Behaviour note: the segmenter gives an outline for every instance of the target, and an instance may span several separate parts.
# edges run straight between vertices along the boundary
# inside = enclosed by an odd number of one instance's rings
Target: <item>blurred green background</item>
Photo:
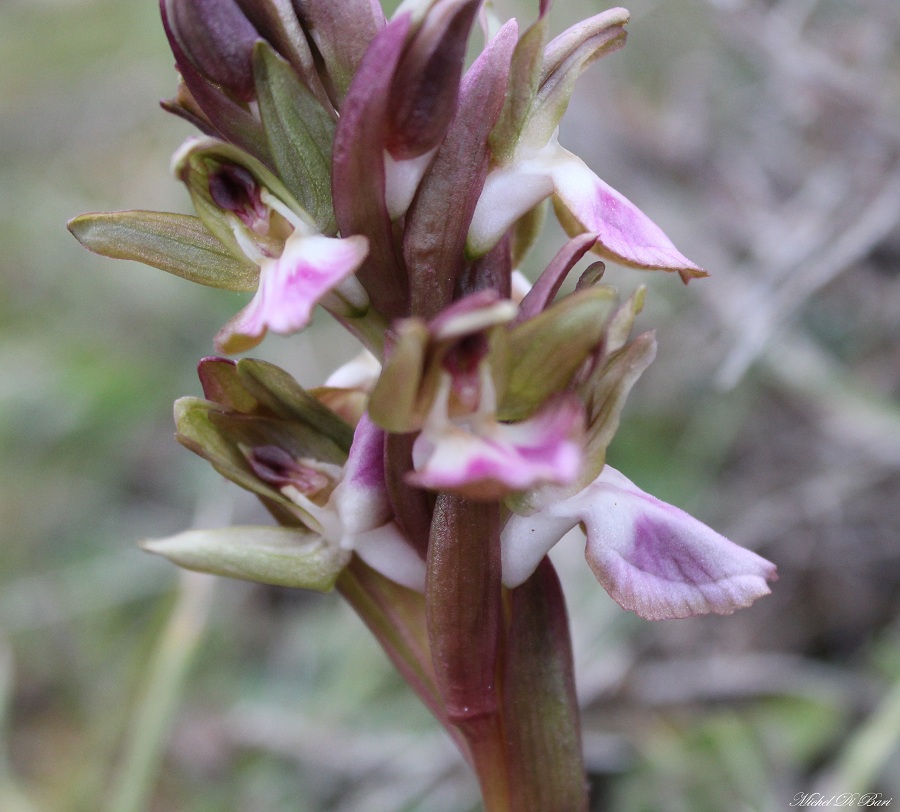
[[[797,792],[880,792],[900,803],[900,76],[900,5],[894,0],[643,0],[633,3],[629,45],[583,77],[560,139],[658,221],[686,254],[713,272],[685,289],[675,278],[610,268],[608,278],[626,293],[641,281],[651,286],[641,328],[657,327],[661,354],[633,394],[610,460],[648,490],[693,512],[780,565],[774,595],[733,616],[648,624],[617,609],[584,568],[577,539],[560,546],[557,560],[571,604],[587,755],[598,809],[657,812],[788,809]],[[83,211],[134,208],[186,211],[187,196],[168,173],[169,156],[190,130],[156,106],[175,89],[172,63],[152,0],[2,0],[0,18],[0,374],[0,808],[3,812],[171,810],[257,812],[461,812],[478,809],[472,780],[425,712],[418,708],[357,621],[337,598],[184,575],[136,548],[137,539],[258,517],[254,503],[173,441],[169,404],[179,395],[199,393],[193,368],[242,297],[196,287],[152,269],[90,256],[65,231],[65,220]],[[300,337],[268,340],[260,353],[314,385],[354,350],[333,326],[323,320]],[[603,8],[595,2],[567,0],[552,11],[555,31]],[[563,238],[552,228],[524,270],[534,277]],[[499,11],[530,19],[537,4],[509,1]]]

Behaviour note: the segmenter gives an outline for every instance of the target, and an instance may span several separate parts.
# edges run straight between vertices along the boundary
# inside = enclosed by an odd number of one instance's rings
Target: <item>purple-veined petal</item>
[[[775,566],[758,555],[735,544],[685,512],[646,493],[613,468],[606,466],[598,479],[578,494],[547,506],[530,517],[512,516],[501,536],[505,584],[512,587],[525,580],[556,541],[578,523],[583,523],[587,536],[586,557],[590,567],[606,591],[622,606],[649,620],[679,618],[708,613],[729,614],[770,593],[767,582],[777,579]]]
[[[265,260],[262,265],[258,290],[251,302],[222,328],[216,338],[217,351],[228,353],[242,352],[258,344],[269,329],[277,333],[288,334],[300,331],[309,324],[314,306],[332,290],[355,272],[366,256],[368,248],[367,240],[360,236],[338,239],[315,235],[296,234],[287,240],[282,255],[276,259]]]
[[[580,158],[557,146],[557,153],[549,168],[554,184],[557,203],[565,210],[561,219],[568,233],[594,232],[599,236],[594,251],[621,263],[645,269],[659,269],[678,272],[684,280],[708,275],[702,269],[682,255],[659,227],[626,197],[600,179]]]
[[[516,424],[502,424],[487,416],[476,416],[469,426],[450,422],[435,427],[427,425],[413,446],[414,472],[407,477],[411,484],[435,490],[447,490],[478,500],[492,500],[545,483],[564,484],[573,481],[580,473],[582,462],[580,435],[583,430],[583,410],[576,398],[561,397],[549,403],[533,417]]]

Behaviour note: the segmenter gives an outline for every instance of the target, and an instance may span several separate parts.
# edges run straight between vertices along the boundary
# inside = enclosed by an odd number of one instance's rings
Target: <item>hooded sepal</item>
[[[145,211],[116,212],[84,214],[69,221],[68,228],[80,243],[93,252],[110,258],[134,260],[203,285],[234,291],[253,291],[258,285],[259,268],[242,253],[228,250],[209,230],[199,218],[190,215]]]
[[[500,298],[496,291],[485,290],[456,301],[427,323],[417,318],[403,319],[394,325],[382,374],[371,395],[370,412],[377,423],[392,432],[410,432],[422,429],[437,392],[445,365],[471,367],[490,354],[500,326],[512,320],[516,311],[513,302]],[[478,375],[469,370],[469,378],[477,379]],[[458,351],[455,358],[449,358],[455,347]]]
[[[499,117],[490,135],[490,145],[493,161],[498,164],[504,164],[512,159],[538,90],[544,48],[547,40],[548,24],[545,5],[543,3],[539,17],[521,36],[513,52],[505,102]]]
[[[210,530],[196,530],[184,532],[168,538],[141,542],[143,549],[166,558],[175,564],[190,570],[265,584],[327,592],[333,588],[340,574],[350,559],[350,552],[336,548],[314,533],[295,528],[261,526],[244,528],[239,526]]]
[[[208,229],[235,255],[243,254],[260,265],[263,257],[277,256],[283,248],[285,240],[300,221],[306,231],[315,232],[315,223],[278,178],[261,162],[238,147],[215,138],[194,136],[187,139],[176,152],[172,160],[172,171],[186,186],[198,215]]]
[[[610,466],[606,466],[600,476],[581,492],[559,501],[548,490],[544,508],[529,516],[512,515],[502,533],[504,583],[512,588],[527,579],[550,549],[567,532],[580,523],[585,527],[587,537],[586,556],[589,566],[611,597],[623,607],[650,621],[711,613],[730,614],[770,592],[767,582],[777,579],[775,566],[758,555],[731,542],[692,516],[647,494]]]
[[[567,108],[577,80],[585,69],[602,56],[623,46],[627,37],[624,27],[629,19],[628,11],[621,8],[612,8],[575,25],[552,40],[545,49],[536,94],[521,136],[525,145],[535,147],[546,143],[558,126]]]

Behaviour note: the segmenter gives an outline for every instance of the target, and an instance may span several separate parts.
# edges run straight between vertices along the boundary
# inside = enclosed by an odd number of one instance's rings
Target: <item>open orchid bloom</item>
[[[476,500],[493,500],[501,498],[511,491],[523,491],[544,483],[567,484],[577,478],[582,466],[581,436],[583,432],[583,408],[576,397],[563,397],[547,403],[539,413],[520,423],[498,423],[492,404],[493,384],[485,374],[477,408],[474,412],[451,419],[448,413],[448,403],[452,387],[451,375],[444,373],[428,420],[413,447],[414,472],[407,477],[408,483],[431,489],[452,491]]]
[[[395,582],[419,591],[424,589],[425,565],[394,522],[385,486],[383,457],[384,433],[364,415],[357,426],[346,465],[342,468],[308,459],[296,460],[277,448],[253,449],[249,462],[260,478],[278,486],[281,493],[300,509],[301,520],[335,549],[345,554],[347,559],[353,551],[370,566]]]
[[[478,255],[489,250],[518,219],[551,194],[563,225],[571,235],[593,231],[598,237],[595,251],[617,262],[639,268],[676,271],[686,279],[706,275],[701,269],[681,254],[659,226],[623,195],[603,181],[578,157],[562,147],[554,136],[540,149],[525,147],[519,151],[510,164],[499,167],[489,174],[474,214],[467,245],[470,251]]]
[[[655,620],[686,617],[705,613],[728,614],[771,592],[766,582],[776,580],[775,566],[753,552],[736,545],[685,512],[646,493],[608,464],[592,484],[573,496],[553,502],[530,516],[511,515],[502,533],[504,583],[511,588],[525,582],[546,554],[571,529],[581,523],[587,535],[586,558],[595,576],[617,603],[646,619]]]
[[[354,317],[365,315],[369,304],[368,296],[353,275],[368,255],[368,239],[359,235],[342,238],[324,235],[311,216],[267,168],[251,156],[214,138],[189,138],[173,158],[173,171],[187,186],[203,223],[233,254],[259,268],[256,293],[248,305],[224,326],[215,339],[217,351],[230,354],[245,351],[257,345],[269,330],[286,335],[301,331],[311,322],[313,308],[320,303],[339,316]]]
[[[561,146],[558,141],[558,127],[580,73],[598,58],[624,44],[624,26],[630,15],[623,9],[611,9],[578,24],[547,44],[542,53],[538,47],[545,31],[545,6],[540,18],[519,43],[513,63],[523,67],[530,61],[530,69],[522,70],[511,79],[516,85],[493,136],[496,145],[494,165],[486,180],[468,232],[467,251],[478,257],[490,251],[516,222],[551,194],[561,223],[571,236],[587,232],[598,235],[593,251],[615,261],[638,268],[677,271],[684,281],[707,274],[681,254],[658,226],[623,195],[601,180],[582,160]],[[523,108],[521,98],[532,98]]]
[[[357,236],[341,239],[306,233],[298,228],[285,242],[281,256],[271,258],[257,254],[255,258],[260,267],[259,287],[251,302],[226,324],[216,337],[216,350],[229,354],[247,350],[257,345],[269,330],[284,335],[300,332],[310,323],[315,305],[322,303],[336,308],[348,306],[363,311],[368,303],[367,295],[352,276],[367,255],[367,241],[365,237]]]

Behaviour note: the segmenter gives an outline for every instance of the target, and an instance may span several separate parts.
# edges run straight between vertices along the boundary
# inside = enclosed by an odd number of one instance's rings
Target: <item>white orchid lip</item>
[[[340,474],[340,478],[324,505],[319,504],[292,484],[284,485],[280,491],[300,509],[302,521],[318,533],[337,550],[356,553],[368,565],[396,583],[423,592],[425,585],[425,564],[394,522],[385,484],[384,465],[384,433],[364,414],[356,429],[347,462]]]
[[[589,566],[612,598],[623,607],[649,620],[681,618],[705,613],[728,614],[771,592],[767,582],[777,580],[776,566],[749,550],[736,545],[690,515],[642,491],[619,472],[607,465],[597,480],[579,493],[549,504],[530,516],[511,516],[501,536],[504,584],[512,588],[526,581],[542,559],[563,535],[580,523],[587,534],[586,555]]]

